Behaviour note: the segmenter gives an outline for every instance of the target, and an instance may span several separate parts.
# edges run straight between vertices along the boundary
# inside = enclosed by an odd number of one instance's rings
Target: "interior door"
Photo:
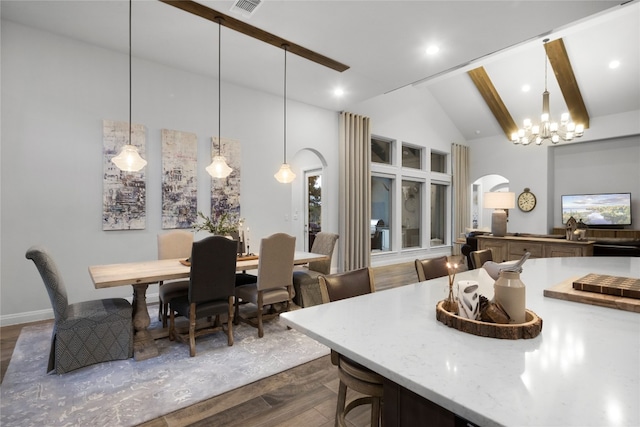
[[[305,218],[304,229],[305,243],[305,248],[310,252],[316,234],[321,231],[322,227],[322,169],[305,171]]]

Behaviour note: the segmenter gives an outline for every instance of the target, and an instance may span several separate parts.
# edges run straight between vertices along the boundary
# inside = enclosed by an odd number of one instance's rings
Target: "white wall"
[[[128,121],[128,56],[2,20],[2,125],[1,212],[0,309],[2,325],[51,317],[50,304],[42,282],[33,264],[25,258],[25,252],[32,244],[43,244],[50,249],[65,279],[71,302],[114,296],[131,296],[129,287],[95,290],[87,271],[89,265],[146,260],[157,257],[156,236],[161,231],[161,147],[160,132],[163,128],[197,133],[198,139],[198,209],[209,213],[210,178],[204,169],[210,162],[210,136],[217,134],[217,80],[133,58],[133,121],[147,127],[147,226],[145,230],[102,232],[102,119]],[[272,177],[282,162],[283,125],[281,97],[253,91],[223,83],[222,136],[240,141],[242,145],[242,214],[251,228],[253,240],[280,231],[295,233],[291,219],[292,193],[296,187],[280,184]],[[287,142],[290,162],[296,153],[308,147],[324,156],[328,170],[337,173],[338,113],[289,101]],[[338,232],[337,209],[327,213],[324,230]],[[337,181],[325,180],[326,195],[337,194]],[[152,285],[148,294],[158,292]]]
[[[533,211],[525,213],[516,208],[509,211],[508,231],[543,234],[550,233],[553,227],[561,227],[560,196],[566,194],[607,191],[632,193],[634,230],[640,228],[640,144],[640,117],[637,113],[621,115],[632,120],[620,120],[612,117],[591,119],[591,129],[587,130],[582,142],[556,145],[528,146],[515,145],[503,138],[488,138],[469,141],[471,155],[470,180],[474,181],[487,174],[500,174],[509,180],[509,190],[515,192],[516,196],[527,187],[536,195],[537,205]],[[596,139],[608,135],[609,139]]]

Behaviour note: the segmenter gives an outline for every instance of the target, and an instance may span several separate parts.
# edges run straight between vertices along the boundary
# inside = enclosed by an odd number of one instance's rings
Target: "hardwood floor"
[[[336,367],[331,364],[329,355],[185,408],[139,425],[143,427],[222,426],[228,427],[239,426],[285,426],[326,427],[333,426],[339,379]],[[413,262],[373,268],[377,291],[412,283],[417,280]],[[0,381],[3,379],[8,366],[17,340],[23,327],[52,321],[52,320],[8,326],[0,328]],[[348,425],[352,427],[369,426],[369,405],[353,409],[347,418]],[[350,391],[347,397],[350,401],[355,395]]]

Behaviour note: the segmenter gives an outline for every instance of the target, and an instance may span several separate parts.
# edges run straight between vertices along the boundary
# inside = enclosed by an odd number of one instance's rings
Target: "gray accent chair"
[[[293,283],[295,292],[294,303],[301,307],[308,307],[320,304],[322,303],[318,278],[322,275],[326,275],[330,274],[332,258],[333,252],[338,238],[338,234],[323,232],[319,232],[316,236],[311,249],[311,252],[329,256],[327,260],[321,261],[310,262],[308,267],[296,267],[293,272]]]
[[[258,328],[258,336],[263,338],[263,321],[278,316],[281,312],[289,310],[293,296],[293,287],[292,278],[295,247],[295,237],[284,233],[277,233],[261,240],[259,255],[258,271],[256,283],[235,287],[236,298],[235,307],[235,316],[236,322],[241,320],[253,326]],[[255,315],[241,315],[239,308],[240,302],[256,304],[257,308]],[[276,309],[277,303],[284,303],[284,308]],[[269,312],[265,314],[265,307],[270,306]]]
[[[195,338],[202,335],[209,334],[223,330],[220,320],[221,315],[226,315],[228,345],[233,346],[233,334],[232,323],[234,311],[235,278],[237,255],[237,242],[221,236],[211,236],[194,243],[191,256],[190,278],[187,295],[173,298],[170,303],[170,323],[169,336],[171,341],[178,337],[184,343],[188,337],[190,348],[190,356],[194,357],[196,353]],[[175,312],[189,319],[189,333],[184,335],[177,333],[175,325]],[[206,318],[210,321],[207,326],[196,329],[196,320]]]
[[[52,306],[55,318],[47,372],[61,374],[90,365],[103,362],[131,358],[133,353],[132,305],[124,298],[110,298],[69,304],[66,289],[62,278],[55,263],[44,247],[32,246],[26,253],[26,258],[32,260],[38,269],[48,293]]]

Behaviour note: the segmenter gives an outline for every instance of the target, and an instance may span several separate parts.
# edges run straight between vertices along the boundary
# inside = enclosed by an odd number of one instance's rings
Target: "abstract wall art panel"
[[[191,228],[197,221],[197,136],[193,133],[162,129],[162,229]]]
[[[212,179],[211,212],[219,215],[225,212],[240,217],[240,198],[241,176],[241,145],[239,141],[222,138],[222,144],[221,153],[226,159],[228,164],[233,170],[227,178],[219,179]],[[218,154],[218,137],[212,138],[212,156]]]
[[[102,230],[123,230],[146,229],[146,167],[138,172],[124,172],[117,168],[111,160],[129,140],[129,123],[106,120],[103,120],[103,203]],[[132,145],[138,148],[139,154],[146,159],[146,133],[144,125],[133,123],[131,129],[132,133],[131,139]]]

